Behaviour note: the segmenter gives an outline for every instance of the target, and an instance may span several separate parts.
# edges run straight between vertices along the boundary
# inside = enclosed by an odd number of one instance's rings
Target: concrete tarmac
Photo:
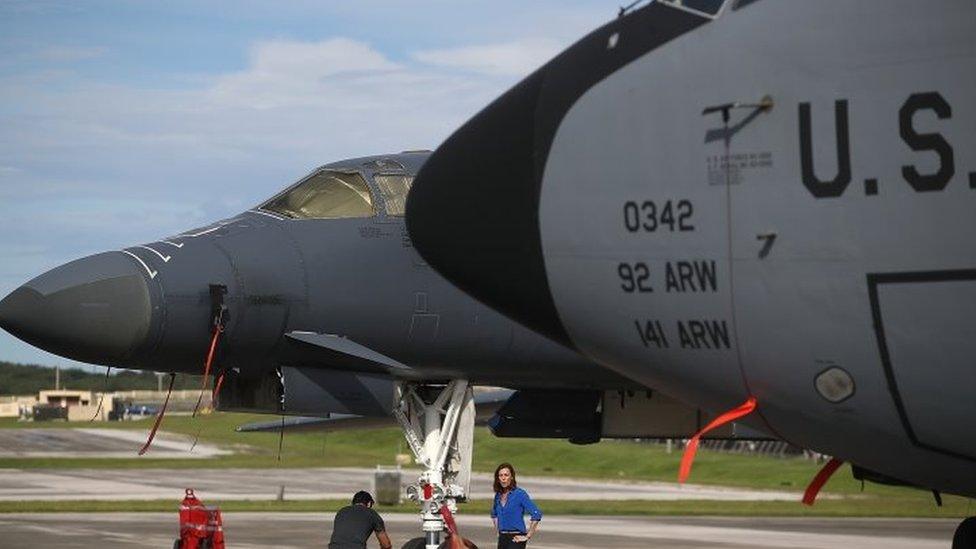
[[[547,516],[528,547],[535,549],[599,548],[646,548],[691,549],[714,548],[812,549],[949,549],[956,522],[946,520],[904,519],[717,518],[692,517],[603,517]],[[173,513],[92,513],[0,514],[0,547],[56,547],[60,549],[172,547],[178,532],[178,517],[174,506]],[[326,545],[330,534],[333,515],[325,513],[227,513],[223,519],[228,547],[243,549],[274,547],[282,549],[322,548]],[[488,517],[460,515],[459,523],[462,533],[484,549],[495,547],[495,536]],[[419,534],[419,516],[414,514],[387,514],[384,518],[396,548]],[[378,547],[374,536],[368,547]]]
[[[142,431],[100,428],[36,428],[0,429],[0,458],[131,458],[137,456],[137,452],[145,442],[148,433]],[[192,439],[187,436],[161,431],[156,436],[150,453],[153,458],[185,459],[190,458],[208,458],[233,453],[209,444],[199,443],[190,451]],[[147,432],[150,425],[147,421]]]
[[[185,488],[194,488],[199,497],[205,501],[237,499],[260,500],[276,499],[283,488],[286,500],[346,499],[359,490],[373,491],[374,469],[360,468],[260,469],[208,469],[0,469],[0,501],[47,500],[181,500]],[[581,480],[519,476],[519,483],[537,499],[588,500],[651,500],[666,501],[681,500],[768,501],[799,501],[799,493],[699,486],[660,482],[624,482]],[[471,499],[488,499],[492,497],[491,474],[473,474],[471,490]],[[400,479],[403,487],[417,480],[418,471],[404,470]]]

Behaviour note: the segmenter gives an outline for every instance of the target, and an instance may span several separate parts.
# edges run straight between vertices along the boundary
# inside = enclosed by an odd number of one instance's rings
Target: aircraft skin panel
[[[958,163],[976,140],[976,114],[970,99],[976,90],[976,59],[971,22],[976,13],[971,3],[949,2],[920,6],[907,1],[876,6],[859,4],[840,20],[831,11],[779,5],[756,11],[754,25],[730,16],[726,32],[746,34],[792,15],[804,21],[805,31],[791,39],[795,59],[790,68],[760,80],[761,65],[747,71],[745,79],[765,86],[778,105],[746,125],[730,139],[731,153],[749,156],[749,166],[737,171],[738,182],[730,186],[738,329],[746,375],[773,428],[800,444],[823,449],[898,477],[949,490],[973,490],[973,462],[962,462],[943,452],[936,457],[907,433],[879,353],[866,278],[872,272],[967,268],[976,264],[976,250],[969,236],[976,227],[973,211],[976,197],[965,183],[965,171],[949,179],[943,191],[918,191],[905,179],[904,166],[915,166],[922,175],[939,171],[939,154],[912,150],[905,137],[906,127],[921,133],[938,132],[956,147]],[[828,402],[817,393],[814,379],[833,366],[845,369],[856,382],[855,394],[841,403]],[[942,381],[976,388],[972,366],[958,360],[944,371]],[[976,399],[947,398],[940,407],[949,417],[970,418],[976,411]],[[924,105],[932,105],[933,91],[953,105],[952,117],[940,119],[927,107],[913,114],[908,110],[920,96]],[[849,170],[842,167],[845,146],[838,144],[839,110],[846,109],[849,152]],[[762,59],[772,44],[742,45],[741,54],[745,59]],[[942,425],[943,434],[973,440],[964,421]],[[935,355],[944,336],[917,342],[916,352]],[[809,152],[805,153],[801,135],[804,104],[809,105]],[[777,236],[765,258],[759,255],[765,243],[756,238],[773,231]],[[952,328],[944,319],[928,324],[933,336]],[[831,27],[834,40],[825,40],[810,29]],[[913,31],[919,28],[941,30],[934,36]],[[919,363],[909,367],[919,372],[930,368]],[[809,154],[811,165],[804,168],[803,155]]]
[[[976,270],[940,271],[870,275],[868,281],[878,328],[877,335],[889,384],[909,436],[916,444],[930,449],[976,461],[976,438],[970,424],[956,420],[959,404],[971,402],[976,391],[976,296]]]
[[[968,181],[976,168],[976,43],[972,40],[976,6],[962,1],[925,2],[885,1],[855,3],[786,1],[761,3],[741,11],[732,11],[623,67],[582,95],[562,120],[546,160],[541,192],[539,222],[549,287],[562,325],[579,351],[644,383],[700,406],[735,405],[748,393],[757,396],[767,428],[799,445],[834,454],[887,474],[954,493],[976,493],[970,424],[957,420],[976,416],[976,380],[965,310],[948,309],[953,299],[933,290],[926,318],[913,317],[889,287],[878,292],[897,324],[891,350],[893,375],[910,386],[902,415],[894,398],[878,346],[867,281],[868,273],[975,269],[976,193]],[[855,393],[841,402],[829,402],[816,391],[816,376],[837,366],[854,378]],[[772,110],[732,109],[727,131],[720,112],[702,116],[703,108],[732,102],[757,103],[768,94],[773,100]],[[953,295],[971,309],[975,295],[961,282]],[[944,385],[954,386],[932,411],[931,392]],[[903,415],[921,430],[914,441],[904,427]],[[951,162],[942,143],[952,147]],[[802,136],[806,112],[808,137]]]
[[[281,228],[281,222],[273,219],[249,216],[249,230],[213,238],[213,243],[232,266],[235,280],[240,287],[240,295],[228,294],[228,298],[236,305],[231,316],[233,327],[226,334],[227,359],[239,364],[265,364],[272,360],[289,323],[302,324],[308,315],[308,287],[304,270],[295,267],[302,264],[302,252]]]

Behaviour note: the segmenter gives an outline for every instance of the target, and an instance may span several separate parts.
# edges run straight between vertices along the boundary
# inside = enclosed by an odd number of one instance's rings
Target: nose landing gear
[[[472,546],[459,536],[452,517],[457,511],[457,503],[466,501],[469,491],[475,415],[473,393],[466,380],[453,380],[446,384],[399,382],[396,387],[393,414],[403,429],[405,437],[417,461],[424,469],[416,483],[407,488],[407,495],[421,507],[423,538],[409,541],[403,548],[439,549],[445,529],[450,533],[448,546],[452,549]]]

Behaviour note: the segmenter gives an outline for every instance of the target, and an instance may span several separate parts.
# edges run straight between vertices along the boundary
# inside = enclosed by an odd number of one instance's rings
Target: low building
[[[0,418],[7,417],[23,417],[27,415],[32,407],[37,403],[37,397],[28,395],[14,395],[10,396],[0,396]]]
[[[85,390],[56,389],[40,391],[37,397],[29,396],[0,396],[0,417],[20,417],[41,420],[58,419],[70,421],[99,421],[135,418],[155,415],[167,398],[167,392],[142,390],[101,393]],[[197,407],[197,401],[200,400],[199,410],[204,413],[212,411],[212,402],[210,389],[202,392],[198,390],[175,390],[169,396],[168,411],[175,413],[187,413]]]
[[[37,400],[38,404],[47,404],[52,405],[57,404],[65,407],[78,406],[76,405],[87,406],[98,401],[94,399],[92,391],[60,389],[58,390],[43,390],[39,392]]]

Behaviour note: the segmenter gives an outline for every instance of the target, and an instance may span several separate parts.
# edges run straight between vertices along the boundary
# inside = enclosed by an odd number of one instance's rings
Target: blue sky
[[[395,1],[361,0],[356,2],[248,1],[188,2],[0,0],[0,297],[52,267],[89,254],[153,240],[239,212],[266,198],[318,165],[347,157],[436,146],[456,127],[529,72],[588,31],[615,17],[617,3],[591,0],[527,1]],[[54,365],[74,363],[32,348],[0,330],[0,360]]]

